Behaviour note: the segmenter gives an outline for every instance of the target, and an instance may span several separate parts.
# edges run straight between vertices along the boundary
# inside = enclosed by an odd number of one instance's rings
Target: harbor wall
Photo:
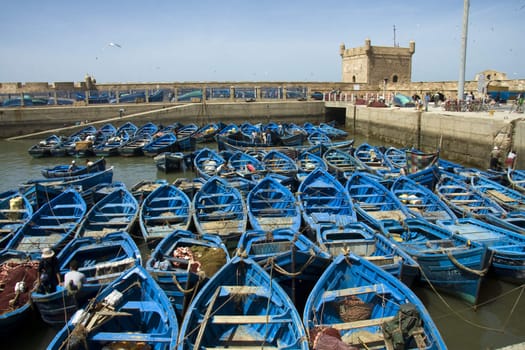
[[[373,137],[384,141],[384,146],[393,145],[408,147],[415,147],[426,152],[433,152],[439,148],[441,152],[441,156],[449,160],[482,168],[488,168],[490,151],[496,145],[502,149],[501,163],[508,149],[512,147],[516,150],[518,155],[525,154],[525,122],[520,118],[511,119],[504,115],[491,115],[487,113],[461,113],[438,111],[432,111],[426,112],[413,109],[389,108],[373,108],[351,105],[346,107],[346,126],[356,133],[368,137]],[[525,157],[517,157],[516,168],[525,168]]]
[[[161,123],[165,125],[176,122],[205,124],[211,122],[228,122],[241,123],[246,121],[255,122],[281,121],[285,122],[324,121],[325,110],[323,101],[298,101],[278,102],[210,103],[164,104],[147,104],[78,106],[8,108],[0,110],[0,138],[39,138],[54,133],[62,135],[68,135],[88,124],[99,126],[108,122],[119,124],[119,122],[130,121],[140,126],[146,122]],[[121,117],[120,109],[124,109]]]

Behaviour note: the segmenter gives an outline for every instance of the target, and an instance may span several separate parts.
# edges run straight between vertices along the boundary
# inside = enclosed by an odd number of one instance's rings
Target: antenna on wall
[[[396,42],[396,27],[394,23],[393,28],[393,35],[394,47],[397,47],[398,46]]]

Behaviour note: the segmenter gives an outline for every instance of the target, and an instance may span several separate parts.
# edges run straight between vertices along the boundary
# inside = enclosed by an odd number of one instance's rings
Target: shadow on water
[[[452,297],[437,294],[428,287],[415,287],[414,291],[421,299],[431,314],[449,349],[493,349],[518,343],[525,342],[525,295],[521,294],[525,287],[518,290],[517,286],[489,278],[483,285],[480,305],[476,309]],[[71,162],[71,158],[55,158],[33,159],[28,155],[27,150],[37,140],[20,140],[16,141],[0,141],[0,165],[0,179],[0,192],[17,187],[24,180],[41,178],[41,169]],[[161,178],[172,182],[178,178],[193,178],[195,174],[190,170],[168,174],[157,171],[152,159],[145,157],[111,157],[106,159],[110,166],[114,166],[114,181],[124,182],[129,188],[140,181]],[[0,339],[3,349],[45,349],[57,331],[49,328],[36,317],[29,322],[24,329],[6,339]],[[355,145],[365,142],[376,145],[383,145],[385,143],[355,135]],[[144,263],[151,252],[141,245]]]

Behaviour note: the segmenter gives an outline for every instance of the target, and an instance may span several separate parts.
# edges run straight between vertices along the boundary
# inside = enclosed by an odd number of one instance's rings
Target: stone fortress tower
[[[410,41],[408,48],[396,47],[372,46],[370,39],[365,39],[365,46],[354,48],[346,49],[344,43],[340,45],[340,55],[342,58],[342,82],[347,83],[377,85],[381,86],[386,83],[411,83],[412,56],[415,51],[415,41]]]

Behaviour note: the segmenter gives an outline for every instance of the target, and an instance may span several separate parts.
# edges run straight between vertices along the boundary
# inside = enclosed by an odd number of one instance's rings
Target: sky
[[[410,41],[415,40],[416,48],[412,63],[412,81],[450,81],[459,79],[464,6],[463,0],[418,1],[296,0],[199,0],[195,1],[163,0],[46,1],[26,0],[22,2],[9,1],[3,4],[0,13],[0,31],[2,38],[0,61],[0,82],[82,82],[87,73],[95,78],[97,83],[215,81],[276,81],[339,82],[342,78],[341,59],[338,47],[344,43],[347,48],[363,46],[368,37],[373,45],[408,47]],[[505,72],[510,79],[525,78],[525,0],[470,0],[465,79],[473,80],[476,74],[487,69]]]

